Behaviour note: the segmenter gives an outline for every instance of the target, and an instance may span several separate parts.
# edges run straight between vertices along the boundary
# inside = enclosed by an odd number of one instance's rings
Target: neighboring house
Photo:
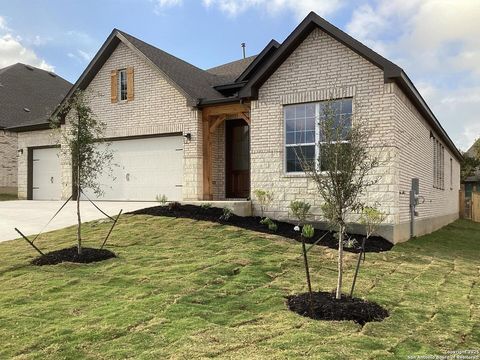
[[[0,193],[17,193],[17,172],[21,178],[26,172],[26,168],[17,169],[17,131],[30,130],[37,128],[40,123],[42,127],[47,123],[49,117],[68,92],[72,84],[55,74],[29,65],[18,63],[13,65],[0,69]],[[20,150],[19,156],[23,155]]]
[[[465,198],[471,198],[472,192],[480,192],[480,170],[478,167],[470,176],[466,177],[463,181],[461,186],[465,192]],[[477,157],[476,142],[473,143],[471,147],[467,150],[466,155],[472,157]]]
[[[301,147],[307,153],[315,154],[317,145],[315,117],[323,101],[332,100],[342,104],[343,116],[357,115],[368,119],[376,128],[375,139],[387,144],[385,155],[388,163],[378,171],[382,175],[380,183],[370,188],[366,194],[368,202],[379,206],[388,216],[380,233],[393,242],[404,241],[410,237],[410,220],[409,194],[412,178],[419,178],[421,195],[425,201],[417,206],[414,233],[418,235],[433,231],[459,218],[458,192],[460,187],[460,153],[403,70],[315,14],[311,12],[281,45],[273,39],[259,55],[206,70],[200,69],[115,28],[111,34],[70,91],[66,99],[78,88],[92,93],[91,106],[95,114],[107,124],[106,134],[115,153],[115,180],[102,178],[105,192],[103,200],[154,200],[157,195],[166,195],[168,199],[185,201],[202,200],[249,199],[254,189],[273,190],[275,200],[265,214],[271,218],[284,219],[289,217],[288,204],[293,200],[306,200],[313,204],[313,212],[319,215],[321,202],[315,190],[315,185],[302,173],[295,155],[295,148]],[[64,198],[70,196],[72,185],[71,171],[67,160],[50,164],[50,172],[63,176],[63,187],[55,187],[32,172],[26,155],[39,146],[50,146],[54,144],[47,130],[18,133],[18,144],[25,152],[19,159],[19,196],[31,198]],[[43,156],[53,159],[54,148],[45,148]],[[259,214],[259,204],[252,198],[254,213]],[[31,186],[37,182],[45,186],[34,191]]]

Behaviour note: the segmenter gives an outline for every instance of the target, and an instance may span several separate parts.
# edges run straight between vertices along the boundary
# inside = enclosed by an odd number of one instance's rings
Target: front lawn
[[[0,358],[35,359],[79,358],[96,359],[126,359],[202,358],[213,357],[251,359],[282,359],[301,358],[324,359],[351,359],[404,358],[408,355],[441,354],[452,349],[480,349],[480,225],[461,220],[433,234],[396,246],[389,252],[367,254],[358,282],[356,295],[379,303],[390,311],[390,317],[381,322],[368,323],[363,327],[353,322],[332,322],[309,320],[287,310],[284,295],[305,291],[300,245],[292,240],[207,222],[172,218],[126,215],[120,221],[111,237],[109,249],[118,254],[118,258],[88,265],[65,263],[59,265],[38,267],[28,264],[36,253],[21,239],[0,244]],[[336,250],[317,246],[310,254],[314,289],[331,290],[335,287]],[[45,235],[37,243],[43,250],[52,250],[74,245],[75,229],[71,227]],[[93,221],[84,227],[85,246],[98,246],[110,225]],[[348,252],[345,284],[349,286],[356,256]]]

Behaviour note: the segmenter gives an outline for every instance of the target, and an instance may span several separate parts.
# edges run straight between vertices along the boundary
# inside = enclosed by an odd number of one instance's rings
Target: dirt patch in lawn
[[[388,311],[376,303],[356,298],[351,298],[343,295],[340,300],[335,299],[335,294],[326,292],[312,292],[312,313],[310,312],[309,301],[309,293],[303,293],[296,295],[291,295],[286,298],[287,305],[290,310],[302,316],[309,317],[316,320],[328,320],[332,321],[337,320],[350,320],[358,323],[363,326],[366,322],[381,321],[390,315]]]
[[[48,265],[53,265],[65,262],[84,263],[88,263],[97,262],[116,257],[114,253],[106,249],[82,248],[82,254],[78,255],[77,247],[70,247],[72,248],[67,248],[50,252],[36,258],[32,260],[31,264],[39,266]]]
[[[261,218],[252,216],[243,217],[232,214],[227,221],[222,217],[223,213],[223,209],[213,207],[207,208],[194,205],[190,205],[171,204],[168,206],[158,206],[137,210],[129,214],[159,216],[182,218],[188,218],[198,220],[216,222],[216,223],[233,225],[242,228],[259,232],[278,235],[299,241],[299,233],[294,231],[294,224],[281,221],[275,221],[278,227],[276,232],[269,230],[267,226],[260,223]],[[314,244],[318,239],[322,238],[318,245],[325,246],[334,249],[338,249],[338,241],[333,232],[316,229],[315,234],[312,238],[308,239],[308,243]],[[365,252],[378,252],[389,251],[394,245],[382,237],[371,236],[365,244]],[[344,251],[355,253],[359,253],[361,249],[362,235],[349,234],[356,239],[356,243],[350,247],[344,247]]]

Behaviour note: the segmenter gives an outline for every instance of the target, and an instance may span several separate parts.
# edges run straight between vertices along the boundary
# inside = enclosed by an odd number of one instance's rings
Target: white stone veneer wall
[[[258,100],[252,103],[251,146],[252,190],[261,188],[274,191],[275,200],[266,215],[279,219],[289,217],[288,206],[292,200],[305,200],[314,205],[312,212],[319,215],[321,202],[317,194],[315,183],[304,176],[286,174],[284,164],[284,124],[283,107],[288,104],[320,101],[332,98],[353,97],[354,112],[359,119],[366,120],[376,129],[373,140],[388,146],[384,149],[388,160],[378,171],[382,174],[382,181],[370,189],[366,195],[371,203],[378,202],[381,209],[388,214],[386,222],[392,224],[398,220],[398,178],[397,167],[395,163],[396,151],[394,144],[394,124],[393,93],[391,87],[385,84],[383,71],[317,28],[304,41],[260,88]],[[258,214],[259,206],[254,198],[254,208]]]

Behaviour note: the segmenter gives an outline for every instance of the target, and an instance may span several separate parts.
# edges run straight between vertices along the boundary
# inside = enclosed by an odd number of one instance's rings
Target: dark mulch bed
[[[291,295],[285,298],[287,305],[290,310],[300,315],[318,320],[351,320],[356,322],[363,326],[365,323],[373,321],[381,321],[390,315],[388,311],[376,303],[356,298],[351,298],[343,295],[340,300],[335,299],[335,294],[326,292],[313,292],[313,314],[310,314],[309,307],[309,293],[304,293],[296,295]]]
[[[220,218],[223,213],[223,209],[212,207],[208,208],[204,208],[194,205],[178,205],[169,206],[158,206],[137,210],[129,214],[159,216],[194,219],[232,225],[242,228],[259,232],[271,234],[275,234],[299,241],[299,233],[293,230],[294,225],[290,223],[279,221],[275,221],[278,226],[277,232],[269,230],[266,225],[260,224],[261,217],[244,217],[233,215],[226,221]],[[316,229],[314,237],[308,239],[308,243],[315,243],[320,237],[325,236],[318,244],[324,246],[334,249],[338,249],[338,241],[334,236],[334,232]],[[365,252],[378,252],[389,251],[393,246],[393,244],[381,237],[372,236],[365,244]],[[350,248],[344,248],[345,251],[359,253],[361,249],[362,235],[352,235],[357,241],[356,245]]]
[[[53,265],[58,264],[64,262],[87,263],[97,262],[116,257],[114,253],[110,251],[105,249],[83,248],[81,257],[79,256],[77,251],[77,247],[70,247],[72,248],[67,248],[50,252],[36,258],[30,262],[34,265],[42,266],[45,265]]]

